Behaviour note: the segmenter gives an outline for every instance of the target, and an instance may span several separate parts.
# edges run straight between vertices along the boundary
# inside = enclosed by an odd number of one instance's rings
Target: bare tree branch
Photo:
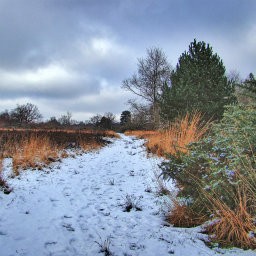
[[[147,57],[138,59],[138,73],[132,76],[132,78],[124,80],[122,84],[122,88],[130,91],[136,95],[141,97],[147,101],[155,105],[159,99],[162,93],[164,82],[170,82],[170,77],[172,68],[168,62],[166,57],[162,50],[158,48],[152,48],[147,50]]]

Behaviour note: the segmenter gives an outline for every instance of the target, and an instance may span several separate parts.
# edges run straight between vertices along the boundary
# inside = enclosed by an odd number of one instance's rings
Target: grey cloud
[[[2,76],[2,80],[0,86],[0,94],[2,99],[6,99],[11,98],[16,99],[24,97],[28,97],[40,99],[46,98],[51,99],[73,99],[85,94],[88,95],[95,94],[99,93],[100,87],[100,81],[93,77],[91,78],[86,76],[84,77],[81,75],[70,75],[67,71],[67,75],[63,70],[58,71],[54,67],[40,73],[26,72],[20,72],[17,74],[10,73],[0,72],[0,76]]]
[[[0,0],[0,97],[9,106],[11,100],[15,104],[25,99],[36,102],[43,108],[46,116],[65,110],[73,111],[77,115],[84,112],[93,113],[109,111],[116,112],[121,111],[130,95],[120,92],[121,81],[136,72],[137,58],[145,56],[146,48],[154,46],[161,47],[167,54],[169,60],[174,67],[181,53],[187,50],[189,43],[195,38],[209,42],[227,65],[227,70],[234,68],[242,72],[243,76],[250,72],[255,72],[256,66],[255,58],[256,46],[255,32],[256,26],[256,18],[255,14],[256,0],[197,0],[193,1],[189,0],[107,0]],[[105,81],[113,96],[102,89]],[[56,64],[59,69],[47,70]],[[38,72],[46,68],[46,72]]]
[[[46,99],[56,100],[60,98],[64,100],[69,99],[73,100],[82,95],[80,94],[97,94],[99,90],[97,84],[94,83],[88,86],[88,82],[82,84],[63,83],[61,84],[53,84],[49,89],[48,85],[47,87],[35,85],[35,86],[24,89],[25,85],[8,87],[1,87],[0,89],[1,99],[8,99],[10,98],[18,100],[21,98],[26,97],[34,99],[43,99],[48,98]]]
[[[80,31],[76,17],[66,12],[60,12],[58,8],[50,8],[50,0],[43,1],[41,0],[37,1],[25,0],[15,1],[4,1],[1,2],[0,15],[0,35],[1,39],[0,56],[0,64],[8,68],[19,68],[39,66],[50,62],[66,49],[70,47],[70,42],[79,35]]]
[[[50,103],[55,110],[57,116],[59,116],[67,111],[71,112],[73,116],[74,116],[79,120],[87,120],[93,115],[97,113],[103,114],[106,112],[111,112],[118,116],[119,116],[122,111],[129,108],[126,103],[127,98],[131,98],[133,96],[128,92],[123,91],[120,89],[118,89],[114,86],[110,86],[107,88],[102,87],[98,95],[89,95],[82,97],[76,99],[75,101],[71,99],[56,99],[56,101]],[[49,100],[45,99],[39,103],[43,106],[49,106]],[[48,119],[51,115],[45,113],[44,117]]]

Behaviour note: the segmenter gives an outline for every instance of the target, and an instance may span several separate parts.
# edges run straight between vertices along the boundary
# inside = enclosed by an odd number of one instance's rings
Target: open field
[[[59,158],[67,156],[67,149],[73,148],[79,150],[87,151],[99,148],[107,143],[106,137],[118,137],[118,135],[111,131],[73,130],[51,130],[29,129],[0,129],[0,155],[1,159],[9,157],[13,159],[13,166],[14,174],[19,174],[19,169],[32,168],[38,168],[40,169],[51,162],[58,160]]]

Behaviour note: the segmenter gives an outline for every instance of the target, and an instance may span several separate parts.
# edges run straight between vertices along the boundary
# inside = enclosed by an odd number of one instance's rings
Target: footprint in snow
[[[49,242],[45,242],[44,247],[47,248],[57,244],[57,242],[55,241],[47,241]]]
[[[62,217],[68,219],[73,217],[71,216],[66,214]]]
[[[61,225],[69,231],[74,232],[75,230],[76,229],[72,227],[72,224],[64,223]]]
[[[53,198],[49,198],[51,202],[56,202],[60,200]]]

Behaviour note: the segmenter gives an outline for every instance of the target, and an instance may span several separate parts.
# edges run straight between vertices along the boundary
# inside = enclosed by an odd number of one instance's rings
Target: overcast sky
[[[97,113],[112,112],[119,118],[120,113],[128,108],[126,101],[133,96],[121,88],[122,80],[128,78],[137,71],[137,59],[146,56],[146,49],[152,47],[160,47],[166,54],[170,63],[175,67],[179,57],[188,47],[191,41],[195,38],[209,43],[222,59],[226,67],[227,73],[234,70],[240,73],[241,78],[245,78],[250,72],[256,74],[256,0],[250,0],[0,0],[0,112],[6,109],[13,109],[18,104],[30,102],[38,106],[45,119],[55,116],[59,117],[68,111],[72,113],[73,118],[82,121],[86,120]]]

